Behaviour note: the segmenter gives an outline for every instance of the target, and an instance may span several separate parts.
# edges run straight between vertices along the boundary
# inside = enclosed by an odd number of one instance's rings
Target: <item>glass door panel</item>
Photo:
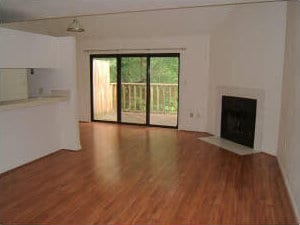
[[[93,120],[106,121],[117,121],[117,57],[108,57],[104,58],[100,57],[101,58],[93,58],[92,64],[93,68],[92,78],[93,86],[92,84],[93,92]]]
[[[169,126],[176,127],[177,125],[178,99],[178,84],[179,62],[179,57],[150,57],[150,124],[153,125]]]
[[[146,124],[146,98],[147,66],[147,57],[137,57],[132,56],[128,57],[121,57],[121,122],[128,123],[142,124]]]

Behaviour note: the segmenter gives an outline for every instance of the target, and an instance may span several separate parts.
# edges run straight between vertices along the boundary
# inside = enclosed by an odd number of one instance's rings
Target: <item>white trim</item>
[[[287,189],[290,200],[290,201],[292,204],[293,209],[298,223],[300,224],[300,213],[297,208],[297,205],[294,198],[293,197],[293,193],[291,188],[290,185],[289,179],[286,173],[283,165],[280,159],[280,157],[277,157],[277,159],[281,173],[283,177],[285,185]]]
[[[144,48],[146,49],[140,48],[125,48],[107,49],[84,49],[83,52],[87,52],[90,54],[132,54],[149,54],[154,53],[152,54],[159,53],[181,53],[187,49],[185,48],[181,47],[183,48]]]

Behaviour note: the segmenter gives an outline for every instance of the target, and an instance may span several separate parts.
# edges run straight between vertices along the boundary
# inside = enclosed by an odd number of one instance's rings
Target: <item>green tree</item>
[[[177,57],[152,57],[150,63],[150,67],[151,83],[165,83],[174,84],[178,83],[178,78],[179,62]]]
[[[122,57],[121,64],[121,76],[122,82],[129,83],[144,83],[146,82],[147,64],[147,58],[145,57]]]
[[[150,76],[151,83],[167,83],[174,84],[178,83],[179,62],[177,57],[150,57]],[[147,57],[122,57],[121,64],[122,82],[129,83],[145,83],[146,81],[147,61]],[[100,61],[106,61],[110,63],[110,83],[117,83],[117,62],[116,58],[101,58]]]

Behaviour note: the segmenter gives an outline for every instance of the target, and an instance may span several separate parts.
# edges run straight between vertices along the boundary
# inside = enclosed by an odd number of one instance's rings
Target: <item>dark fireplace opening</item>
[[[236,97],[228,96],[222,96],[222,106],[221,129],[221,137],[243,145],[253,148],[254,146],[255,128],[256,114],[257,100],[253,99]]]

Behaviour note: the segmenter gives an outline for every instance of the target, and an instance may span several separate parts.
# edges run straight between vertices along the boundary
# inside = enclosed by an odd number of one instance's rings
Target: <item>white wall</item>
[[[80,148],[79,138],[78,121],[78,108],[77,81],[76,76],[77,72],[76,67],[76,40],[72,37],[62,37],[56,39],[56,48],[55,57],[57,62],[55,68],[41,69],[35,69],[34,75],[29,75],[29,87],[31,95],[36,95],[42,87],[44,94],[48,95],[51,94],[51,90],[70,90],[70,99],[68,102],[61,104],[61,111],[63,112],[61,115],[61,125],[60,132],[62,133],[62,137],[63,142],[61,148],[77,150]]]
[[[85,121],[90,121],[90,93],[89,54],[101,53],[101,51],[84,52],[88,49],[97,50],[110,50],[103,53],[149,53],[178,52],[178,50],[156,50],[152,49],[165,49],[168,48],[172,49],[185,48],[181,53],[181,66],[179,98],[179,129],[197,131],[205,131],[207,119],[207,103],[209,76],[209,31],[216,26],[226,17],[234,7],[230,6],[225,8],[219,7],[158,11],[138,13],[129,13],[105,16],[101,16],[82,18],[80,20],[82,24],[86,29],[86,33],[77,36],[77,44],[78,68],[79,106],[80,120]],[[151,49],[153,50],[129,51],[118,51],[118,49]],[[196,115],[190,119],[190,112]]]
[[[198,130],[205,130],[207,118],[206,117],[206,107],[207,103],[206,98],[208,90],[207,84],[208,82],[208,63],[209,37],[206,35],[198,35],[196,36],[190,36],[170,37],[158,38],[128,39],[128,38],[108,40],[86,39],[80,40],[78,43],[78,67],[78,74],[80,114],[80,120],[86,121],[90,121],[90,91],[89,54],[93,53],[93,52],[85,52],[84,49],[113,49],[117,48],[126,49],[139,49],[176,48],[187,48],[183,51],[179,51],[181,54],[181,64],[180,85],[179,96],[180,94],[179,107],[179,129],[200,131]],[[189,114],[190,112],[200,115],[200,118],[195,117],[190,119]],[[150,51],[154,53],[158,51]],[[145,50],[141,52],[148,52]],[[95,51],[94,54],[99,52]]]
[[[300,128],[300,66],[299,62],[300,56],[300,2],[288,2],[288,15],[286,49],[285,72],[284,72],[282,92],[282,104],[280,128],[279,138],[278,157],[285,179],[296,212],[298,216],[298,220],[300,223],[300,173],[299,175],[300,167],[300,150],[299,146]]]
[[[56,60],[55,56],[56,44],[56,40],[54,37],[43,35],[24,32],[8,29],[0,28],[0,68],[47,68],[55,66]]]
[[[86,121],[90,120],[90,97],[88,53],[83,51],[89,49],[100,50],[130,48],[138,49],[165,48],[187,48],[183,53],[182,68],[180,80],[179,125],[180,129],[199,131],[207,131],[217,135],[216,124],[216,108],[211,104],[215,102],[215,88],[220,85],[261,89],[265,92],[264,119],[262,126],[262,150],[276,155],[279,119],[282,74],[283,68],[286,2],[268,2],[268,3],[233,5],[187,9],[183,9],[130,13],[96,16],[80,17],[80,22],[87,31],[76,35],[77,43],[77,60],[80,120]],[[66,27],[71,22],[69,18],[56,19],[9,24],[1,26],[11,27],[62,36],[66,34]],[[194,113],[194,118],[189,118],[190,112]],[[118,53],[118,51],[111,51],[111,53]]]
[[[0,113],[0,173],[1,173],[31,161],[55,151],[62,149],[80,150],[77,108],[77,94],[76,71],[76,43],[74,38],[70,37],[65,38],[54,38],[55,42],[54,48],[51,52],[55,54],[55,65],[47,69],[37,69],[35,75],[30,75],[29,79],[30,87],[30,92],[34,93],[40,88],[44,89],[46,93],[50,93],[50,90],[69,90],[71,99],[65,102],[53,103],[46,105],[2,111]],[[27,67],[27,62],[24,58],[25,62],[19,61],[20,65]],[[11,49],[5,49],[9,51],[17,52],[11,45]],[[24,41],[21,34],[20,43]],[[6,63],[2,65],[6,68]],[[32,36],[36,37],[36,33]],[[47,54],[46,50],[43,54]]]
[[[258,89],[264,91],[265,97],[264,101],[261,148],[265,152],[275,155],[277,150],[277,141],[279,129],[279,125],[281,94],[281,87],[284,61],[286,8],[286,3],[268,3],[266,4],[257,4],[235,7],[231,14],[215,31],[211,33],[210,58],[210,74],[208,115],[208,132],[216,135],[220,135],[218,127],[219,123],[216,104],[217,100],[217,88],[221,86],[252,89]]]
[[[5,111],[0,112],[0,172],[1,173],[48,154],[54,151],[61,149],[61,139],[59,130],[61,127],[59,117],[59,107],[56,103],[47,105],[36,107]]]
[[[227,6],[174,11],[168,12],[156,12],[108,16],[100,18],[83,18],[81,21],[88,31],[85,36],[78,36],[77,54],[78,58],[78,72],[80,120],[90,121],[90,97],[88,53],[83,50],[90,49],[98,50],[113,49],[127,49],[186,48],[182,55],[182,67],[180,80],[179,129],[198,131],[208,131],[216,135],[215,124],[215,108],[211,104],[215,100],[214,91],[216,86],[224,85],[261,88],[266,91],[265,112],[265,120],[263,126],[262,150],[272,154],[276,154],[277,147],[282,73],[283,69],[286,3],[272,3],[254,4],[234,6]],[[195,117],[189,118],[190,112],[194,113]],[[118,53],[116,50],[109,53]],[[93,35],[89,30],[95,31]]]

